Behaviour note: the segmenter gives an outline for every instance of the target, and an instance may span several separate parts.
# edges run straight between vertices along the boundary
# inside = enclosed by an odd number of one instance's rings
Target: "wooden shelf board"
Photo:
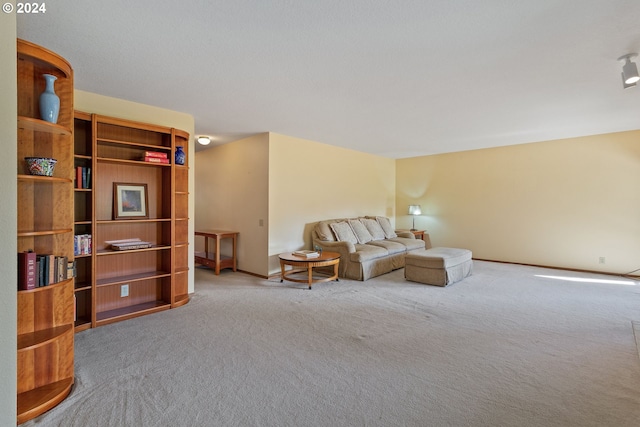
[[[141,161],[142,160],[132,160],[112,158],[97,157],[97,161],[100,162],[118,163],[123,164],[128,164],[138,166],[164,167],[171,167],[171,164],[158,163]]]
[[[32,62],[45,65],[61,72],[68,78],[72,76],[72,68],[68,61],[56,53],[43,47],[22,39],[18,39],[17,42],[18,60],[27,59]]]
[[[91,323],[90,319],[78,319],[75,323],[75,328],[74,332],[77,333],[91,328]]]
[[[128,223],[145,223],[166,222],[170,222],[172,218],[155,218],[151,219],[134,219],[112,220],[96,220],[96,224],[103,225],[120,225]]]
[[[17,335],[18,352],[22,351],[31,350],[35,348],[43,346],[49,343],[71,330],[73,325],[68,324],[59,326],[53,328],[41,330],[30,333]]]
[[[96,287],[115,285],[126,283],[159,278],[166,277],[170,277],[171,273],[164,271],[152,271],[148,272],[128,275],[119,276],[110,278],[100,279],[96,279]]]
[[[72,229],[68,228],[70,229],[57,229],[53,230],[33,231],[18,231],[18,237],[31,237],[44,236],[61,234],[68,233],[72,232]]]
[[[22,293],[28,293],[47,292],[52,290],[56,287],[61,287],[66,285],[72,279],[68,279],[62,281],[45,286],[39,287],[33,288],[35,289],[25,290],[20,290],[17,292]]]
[[[118,251],[114,250],[107,249],[99,250],[97,251],[96,255],[100,256],[111,255],[125,254],[130,253],[143,252],[152,251],[172,249],[170,245],[155,245],[151,247],[143,249],[138,249]]]
[[[74,158],[76,159],[80,159],[91,160],[92,158],[92,156],[86,155],[74,154]]]
[[[174,309],[176,307],[179,307],[188,303],[190,299],[189,295],[188,294],[184,294],[182,295],[178,295],[175,297],[175,301],[173,305]]]
[[[65,378],[65,379],[55,382],[18,394],[17,399],[17,423],[20,424],[34,418],[52,408],[62,401],[69,393],[73,384],[73,378]]]
[[[42,132],[59,135],[68,136],[72,134],[71,129],[65,127],[58,124],[51,123],[43,120],[24,116],[18,116],[18,128],[26,130]]]
[[[92,192],[92,189],[90,188],[78,188],[74,187],[74,191],[77,192]]]
[[[35,175],[23,174],[19,174],[17,177],[19,181],[37,181],[55,183],[71,183],[72,179],[55,177]]]
[[[97,324],[102,325],[118,321],[149,314],[155,312],[161,311],[169,309],[171,305],[164,301],[152,301],[145,303],[139,304],[117,309],[97,313]]]
[[[82,284],[74,289],[74,292],[81,292],[91,290],[92,288],[90,284],[91,283],[82,283]],[[78,285],[77,282],[76,285]]]

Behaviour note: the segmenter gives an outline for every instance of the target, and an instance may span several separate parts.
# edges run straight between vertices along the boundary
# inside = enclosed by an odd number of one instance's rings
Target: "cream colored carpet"
[[[444,289],[403,281],[403,269],[363,283],[345,280],[315,285],[311,292],[301,285],[258,278],[225,270],[219,277],[203,267],[196,270],[196,292],[189,304],[181,308],[76,334],[76,384],[69,399],[26,426],[537,426],[640,426],[640,365],[632,322],[640,319],[640,284],[613,277],[475,261],[474,275]],[[627,284],[596,282],[602,279]],[[567,281],[572,277],[589,281]]]

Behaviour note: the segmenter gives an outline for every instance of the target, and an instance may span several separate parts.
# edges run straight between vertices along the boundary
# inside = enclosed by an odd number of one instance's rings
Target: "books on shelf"
[[[69,262],[67,256],[58,256],[50,254],[37,254],[32,251],[18,253],[18,290],[28,290],[50,285],[60,282],[69,278],[69,273],[68,266]]]
[[[88,167],[79,166],[75,168],[76,170],[75,188],[82,189],[91,189],[91,169],[92,168]]]
[[[297,251],[293,251],[292,253],[293,255],[302,257],[307,258],[316,258],[320,256],[319,252],[315,251],[307,250],[299,250]]]
[[[169,164],[169,160],[166,152],[145,151],[144,154],[143,159],[145,162],[165,164]]]
[[[37,286],[36,273],[36,253],[30,250],[31,251],[22,252],[18,253],[18,281],[19,279],[18,288],[20,290],[26,290],[33,289]]]
[[[92,239],[91,234],[84,234],[80,235],[74,235],[74,255],[90,255],[92,246]]]
[[[138,238],[134,238],[130,239],[117,240],[109,241],[104,242],[109,244],[112,250],[120,251],[129,250],[140,249],[144,249],[152,247],[152,243],[144,241],[142,241]]]

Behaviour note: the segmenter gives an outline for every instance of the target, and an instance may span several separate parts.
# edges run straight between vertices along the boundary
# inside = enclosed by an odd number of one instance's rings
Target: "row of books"
[[[92,246],[92,238],[91,234],[84,234],[80,235],[74,235],[74,255],[90,255]]]
[[[164,152],[146,151],[145,152],[143,158],[144,161],[154,163],[169,164],[169,160],[167,155],[168,154]]]
[[[48,254],[41,254],[39,255],[32,251],[28,251],[18,253],[18,290],[28,290],[50,285],[67,279],[75,276],[75,261],[68,261],[67,256],[59,256]]]
[[[88,167],[79,166],[75,168],[76,170],[76,175],[75,188],[82,189],[87,189],[91,188],[91,169],[92,168]]]

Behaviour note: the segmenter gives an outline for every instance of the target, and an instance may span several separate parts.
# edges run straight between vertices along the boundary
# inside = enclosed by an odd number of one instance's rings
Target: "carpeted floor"
[[[475,261],[473,277],[444,288],[405,282],[402,269],[366,282],[343,280],[315,285],[310,292],[304,285],[261,279],[227,270],[216,276],[207,268],[196,269],[196,291],[190,303],[184,307],[76,334],[76,383],[70,397],[57,407],[25,426],[520,426],[640,426],[640,365],[632,321],[640,321],[640,283],[606,276]]]

